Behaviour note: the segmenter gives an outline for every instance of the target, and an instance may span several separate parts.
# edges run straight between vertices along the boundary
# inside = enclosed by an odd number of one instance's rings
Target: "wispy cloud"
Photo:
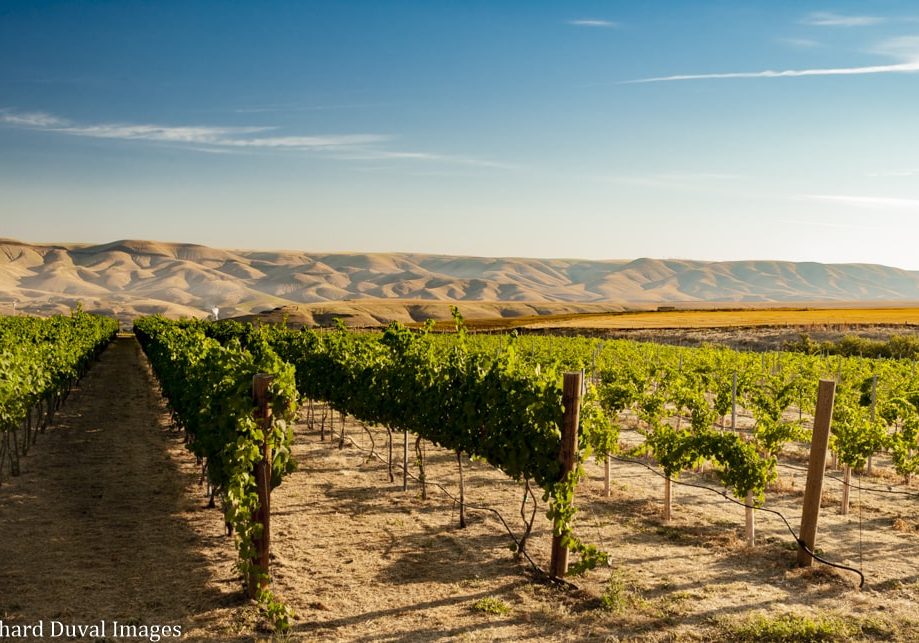
[[[277,127],[263,126],[178,126],[114,123],[80,124],[43,112],[18,112],[0,109],[0,125],[74,136],[125,141],[141,141],[180,145],[189,150],[214,153],[224,153],[249,149],[272,149],[331,154],[340,159],[381,160],[410,160],[501,169],[514,169],[511,165],[488,160],[426,152],[392,150],[382,146],[394,140],[392,136],[377,134],[353,134],[293,135],[277,136]]]
[[[290,103],[285,103],[240,107],[232,110],[232,113],[243,114],[281,113],[296,112],[306,112],[336,110],[354,110],[380,107],[391,105],[391,103],[381,102],[368,102],[364,103],[313,104],[309,105]]]
[[[850,195],[834,195],[808,194],[800,197],[807,200],[826,202],[857,207],[875,209],[886,209],[891,210],[914,209],[919,208],[919,199],[907,198]]]
[[[151,141],[173,143],[182,143],[220,147],[286,147],[303,149],[339,146],[362,145],[386,141],[389,137],[375,135],[355,135],[287,137],[263,136],[267,132],[277,129],[272,127],[182,126],[170,126],[143,124],[106,123],[98,124],[79,124],[44,112],[22,113],[2,111],[0,115],[0,123],[13,126],[84,137],[136,141]]]
[[[753,72],[735,72],[676,75],[641,79],[621,82],[621,84],[633,84],[676,81],[715,79],[768,78],[778,78],[820,76],[880,74],[887,73],[910,73],[919,71],[919,60],[915,61],[895,64],[839,68],[825,68],[790,70],[768,70]]]
[[[878,55],[887,56],[904,61],[914,61],[919,60],[919,36],[902,36],[895,37],[882,41],[871,48],[870,52]]]
[[[398,151],[364,149],[357,151],[350,151],[339,154],[340,158],[365,161],[380,160],[414,160],[440,162],[475,167],[509,170],[521,169],[519,165],[481,159],[458,156],[437,154],[424,152]]]
[[[263,132],[271,128],[254,127],[161,126],[138,124],[114,124],[74,125],[68,124],[42,128],[55,132],[87,137],[111,139],[157,141],[176,143],[189,143],[219,145],[228,145],[240,140],[235,137]]]
[[[777,38],[778,42],[784,45],[800,49],[811,49],[823,47],[824,43],[811,39],[803,38]]]
[[[600,28],[611,28],[618,27],[619,23],[613,21],[598,19],[578,19],[574,20],[569,20],[568,24],[576,26]]]
[[[31,128],[38,128],[53,127],[65,124],[65,122],[54,116],[43,112],[15,113],[4,110],[0,112],[0,123],[17,126]]]
[[[767,70],[747,72],[723,72],[673,75],[623,81],[618,84],[635,84],[680,81],[720,79],[785,78],[799,77],[913,73],[919,71],[919,36],[907,36],[887,39],[870,48],[870,53],[889,57],[900,61],[895,63],[879,65],[845,67],[777,70]]]
[[[800,21],[802,24],[814,26],[839,27],[858,27],[878,25],[887,22],[885,18],[875,16],[857,15],[844,15],[831,12],[815,12],[810,14]]]
[[[389,136],[366,134],[355,134],[353,135],[306,136],[261,137],[226,139],[222,141],[223,145],[239,147],[284,148],[307,150],[325,148],[349,148],[380,143],[390,140]]]

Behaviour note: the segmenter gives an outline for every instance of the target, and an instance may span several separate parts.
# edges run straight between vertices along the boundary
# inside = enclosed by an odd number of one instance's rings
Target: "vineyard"
[[[919,586],[915,472],[919,469],[919,374],[913,361],[786,352],[750,353],[712,346],[691,349],[621,340],[470,334],[457,314],[453,333],[393,326],[381,333],[300,330],[226,322],[138,320],[134,328],[167,402],[171,425],[181,430],[206,490],[200,492],[236,544],[237,572],[258,604],[267,627],[308,637],[375,637],[403,640],[428,623],[419,615],[389,624],[386,603],[413,597],[450,622],[452,635],[473,637],[485,618],[490,637],[591,638],[613,634],[654,638],[656,632],[695,638],[758,638],[772,626],[835,633],[835,638],[913,639],[919,632],[913,617]],[[2,354],[11,365],[28,353],[21,337],[55,338],[55,346],[83,337],[68,377],[49,388],[26,387],[4,397],[4,455],[11,466],[46,415],[115,329],[80,312],[67,331],[28,328],[37,321],[4,321],[4,334],[21,333]],[[821,512],[815,542],[799,534],[810,457],[822,411],[831,425],[826,476],[815,500]],[[374,584],[402,586],[405,595],[390,598],[358,592]],[[745,612],[784,603],[801,606],[784,614],[744,618]],[[818,412],[818,388],[830,390],[829,406]],[[729,605],[738,592],[749,594],[754,604]],[[411,593],[416,583],[441,598]],[[423,584],[424,575],[448,581]],[[380,608],[362,613],[363,602]]]
[[[58,316],[47,319],[23,317],[0,317],[0,436],[0,483],[3,479],[4,468],[13,475],[19,475],[20,460],[36,442],[39,433],[44,432],[65,399],[74,383],[83,375],[91,362],[115,335],[119,324],[113,319],[98,317],[76,311],[70,316]]]
[[[296,388],[307,405],[307,425],[317,425],[315,404],[327,405],[319,422],[321,437],[346,445],[346,415],[359,422],[371,443],[370,457],[377,456],[377,443],[391,483],[401,467],[404,490],[409,485],[409,433],[423,501],[427,498],[428,477],[424,440],[455,454],[459,486],[453,499],[458,505],[458,527],[465,527],[464,458],[484,461],[523,485],[520,533],[505,525],[517,558],[524,557],[538,573],[555,579],[609,565],[611,554],[576,531],[575,489],[590,455],[604,462],[604,490],[609,493],[611,460],[644,465],[662,474],[662,518],[665,524],[673,520],[673,486],[686,471],[709,472],[746,512],[745,541],[755,547],[755,509],[765,509],[767,488],[778,479],[778,467],[809,443],[820,378],[832,378],[835,384],[830,451],[843,472],[841,514],[848,514],[853,471],[867,469],[882,453],[907,488],[919,462],[919,400],[915,367],[901,362],[779,353],[755,355],[715,348],[687,350],[632,343],[468,335],[457,316],[455,333],[444,335],[409,331],[395,324],[382,334],[298,331],[233,323],[207,324],[187,322],[178,326],[180,334],[196,334],[220,345],[261,352],[268,348],[295,369]],[[589,372],[574,421],[580,437],[566,461],[562,427],[569,403],[562,399],[561,372]],[[537,516],[536,496],[545,502],[555,537],[548,572],[531,558],[526,548]],[[832,561],[811,549],[785,515],[768,508],[785,522],[791,542],[804,550],[801,562],[819,561],[857,575],[861,587],[866,576],[857,566]],[[559,548],[572,550],[578,558],[570,567],[557,561]],[[748,414],[753,424],[739,427],[738,413]],[[370,425],[385,429],[385,437],[375,438]]]

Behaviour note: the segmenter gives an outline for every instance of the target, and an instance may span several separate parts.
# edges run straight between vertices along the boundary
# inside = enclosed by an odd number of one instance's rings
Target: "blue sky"
[[[909,2],[439,2],[51,2],[0,2],[0,235],[31,241],[101,242],[124,238],[184,241],[233,248],[282,248],[321,251],[406,251],[456,254],[627,259],[643,256],[726,260],[756,258],[875,262],[919,270],[919,6]]]

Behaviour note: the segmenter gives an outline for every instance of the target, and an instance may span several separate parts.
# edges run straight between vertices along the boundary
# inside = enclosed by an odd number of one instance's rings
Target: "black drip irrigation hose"
[[[575,590],[581,589],[575,584],[562,578],[554,577],[536,564],[529,555],[525,549],[521,549],[519,540],[511,529],[501,513],[495,508],[463,502],[465,509],[489,512],[495,515],[501,523],[516,546],[516,553],[521,554],[540,578],[553,584]],[[439,483],[425,480],[425,484],[430,484],[440,489],[446,496],[452,500],[455,507],[460,500]],[[349,435],[344,438],[351,443],[355,448],[367,454],[368,450],[355,442]],[[370,455],[386,465],[386,460],[374,451],[370,451]],[[420,479],[410,472],[406,471],[407,476],[420,483]],[[396,463],[395,467],[402,468],[401,463]]]
[[[866,491],[876,493],[882,493],[919,498],[919,492],[907,491],[892,489],[885,489],[880,487],[859,485],[855,485],[848,483],[843,479],[830,474],[824,473],[824,477],[831,479],[845,486],[854,487]],[[778,466],[806,472],[808,468],[788,464],[778,463]]]
[[[727,490],[719,490],[703,485],[670,479],[674,484],[706,490],[721,496],[725,499],[740,506],[777,515],[783,522],[799,547],[814,559],[826,565],[855,573],[860,577],[859,589],[862,589],[865,583],[865,577],[861,570],[824,559],[809,548],[804,541],[800,539],[785,516],[778,511],[745,503],[729,496]],[[637,460],[615,456],[609,456],[618,461],[643,466],[656,475],[666,479],[668,478],[664,473],[658,471],[646,463]]]
[[[704,485],[675,480],[671,478],[670,481],[678,485],[697,488],[711,492],[721,496],[728,501],[743,507],[774,514],[781,519],[799,547],[814,559],[828,566],[852,572],[860,577],[859,590],[864,587],[865,577],[861,570],[825,559],[809,548],[804,541],[800,539],[785,516],[776,510],[747,504],[729,496],[726,490],[721,491]],[[493,513],[497,517],[515,544],[517,553],[522,554],[533,569],[542,579],[557,585],[577,590],[581,589],[575,584],[565,579],[554,577],[537,565],[525,550],[521,550],[519,541],[500,512],[491,507],[470,504],[464,501],[464,506],[468,509]],[[662,478],[668,477],[646,463],[637,460],[610,455],[614,459],[621,462],[640,465]],[[425,480],[425,484],[431,484],[439,489],[456,504],[460,501],[441,484]],[[357,449],[367,454],[368,450],[355,442],[349,435],[346,439]],[[386,465],[387,461],[374,451],[370,451],[370,455]],[[406,475],[419,483],[420,479],[406,469]],[[400,464],[396,463],[397,468],[402,468]]]

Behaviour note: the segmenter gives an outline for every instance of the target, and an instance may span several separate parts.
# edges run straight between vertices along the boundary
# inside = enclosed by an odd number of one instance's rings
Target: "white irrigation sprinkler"
[[[214,316],[214,320],[217,321],[219,318],[219,309],[218,307],[214,307],[210,310]]]

